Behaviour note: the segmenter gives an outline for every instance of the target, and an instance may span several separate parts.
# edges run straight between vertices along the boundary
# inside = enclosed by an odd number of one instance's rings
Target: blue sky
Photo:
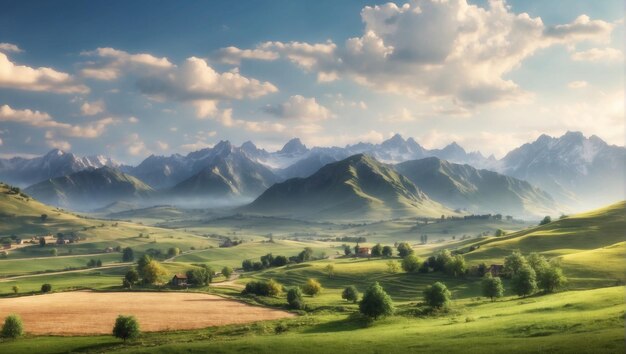
[[[41,154],[56,146],[82,155],[105,154],[125,162],[136,163],[150,154],[186,153],[227,139],[239,144],[247,140],[272,150],[296,135],[308,145],[343,145],[360,141],[379,142],[398,132],[433,149],[455,141],[467,148],[500,157],[507,151],[544,133],[557,136],[568,130],[580,130],[589,135],[595,134],[611,143],[623,146],[623,3],[619,1],[479,1],[451,0],[446,2],[419,0],[404,5],[354,1],[251,1],[247,2],[75,1],[4,1],[0,19],[0,156]]]

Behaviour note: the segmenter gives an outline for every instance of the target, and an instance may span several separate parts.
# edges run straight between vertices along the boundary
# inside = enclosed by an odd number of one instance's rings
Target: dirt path
[[[78,291],[12,298],[0,299],[0,319],[12,313],[21,315],[27,334],[52,334],[63,335],[86,334],[110,334],[116,317],[121,314],[136,316],[142,331],[156,331],[194,329],[231,324],[252,322],[290,317],[295,316],[288,312],[250,305],[234,300],[226,299],[218,296],[198,293],[170,292],[103,292]]]
[[[222,282],[212,283],[211,282],[210,286],[215,287],[230,287],[243,288],[244,286],[238,283],[234,282],[239,278],[240,274],[238,273],[233,273],[230,279]]]

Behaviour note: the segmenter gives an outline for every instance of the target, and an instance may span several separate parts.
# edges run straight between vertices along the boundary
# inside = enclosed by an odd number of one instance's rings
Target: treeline
[[[287,257],[280,255],[275,256],[271,253],[261,256],[259,261],[254,261],[249,259],[242,261],[242,267],[244,271],[256,271],[272,267],[278,267],[283,266],[289,264],[299,263],[316,259],[314,256],[314,252],[312,248],[306,247],[296,256]]]

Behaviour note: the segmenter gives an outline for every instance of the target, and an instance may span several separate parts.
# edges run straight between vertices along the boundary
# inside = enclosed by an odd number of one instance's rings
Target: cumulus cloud
[[[468,4],[466,0],[417,0],[400,6],[393,3],[363,8],[360,14],[365,27],[361,36],[347,39],[342,46],[331,42],[313,44],[298,42],[268,42],[260,44],[257,49],[273,51],[306,71],[317,73],[319,81],[328,81],[340,78],[347,78],[371,88],[426,99],[447,98],[456,105],[470,107],[481,104],[527,100],[528,94],[514,82],[504,77],[540,49],[559,44],[571,47],[582,41],[607,42],[615,25],[583,15],[568,24],[547,27],[539,17],[532,17],[526,13],[516,14],[501,0],[491,0],[486,8]]]
[[[623,55],[622,51],[614,48],[606,47],[608,48],[594,48],[584,51],[572,52],[571,58],[576,61],[603,62],[617,62],[623,60]]]
[[[234,46],[230,46],[219,50],[216,55],[219,60],[227,64],[238,65],[242,59],[250,59],[266,61],[271,61],[275,60],[279,58],[278,54],[272,51],[260,49],[240,49]]]
[[[314,121],[325,120],[332,117],[332,113],[325,107],[317,103],[315,97],[307,98],[300,95],[293,95],[286,102],[276,105],[267,105],[263,110],[268,113],[280,118],[291,119],[312,120]]]
[[[281,132],[285,131],[286,127],[285,125],[278,123],[263,121],[250,121],[239,119],[233,117],[233,110],[230,108],[224,110],[219,114],[213,118],[218,121],[225,127],[238,128],[243,129],[247,131],[260,133],[261,132]]]
[[[134,124],[138,123],[139,121],[139,119],[133,116],[132,116],[128,118],[128,122]]]
[[[126,137],[127,152],[132,156],[136,156],[149,153],[149,151],[146,147],[144,142],[137,133],[133,133]]]
[[[86,67],[80,71],[82,76],[93,79],[109,81],[119,78],[123,72],[136,71],[157,71],[172,68],[174,65],[165,57],[160,58],[146,53],[133,54],[112,48],[97,48],[96,50],[83,52],[80,55],[99,58],[99,62],[86,63]]]
[[[117,122],[114,118],[109,117],[84,125],[73,125],[56,121],[47,113],[28,109],[13,109],[7,104],[0,106],[0,121],[21,123],[36,127],[54,129],[59,133],[67,137],[94,138],[98,137],[105,131],[108,126]],[[53,134],[50,132],[49,137]]]
[[[9,43],[0,43],[0,52],[10,52],[19,53],[24,51],[17,46],[17,45]]]
[[[99,101],[89,102],[84,102],[81,106],[80,111],[81,109],[81,114],[84,115],[89,116],[98,114],[104,112],[105,108],[105,103],[101,100],[97,100]]]
[[[34,68],[22,65],[18,65],[11,61],[4,53],[0,52],[0,87],[23,90],[34,91],[41,91],[66,94],[84,94],[90,92],[87,86],[77,83],[75,79],[72,75],[49,68],[45,67]]]
[[[46,140],[46,143],[49,147],[58,149],[66,151],[71,149],[71,145],[69,142],[62,140]]]

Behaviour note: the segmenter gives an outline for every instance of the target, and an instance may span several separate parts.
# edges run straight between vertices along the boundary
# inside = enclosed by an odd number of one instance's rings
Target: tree
[[[275,257],[272,263],[272,266],[276,267],[280,267],[285,265],[289,262],[288,261],[287,257],[279,255]]]
[[[379,243],[376,244],[376,245],[372,247],[371,252],[371,256],[374,257],[378,257],[382,256],[382,245]]]
[[[164,278],[167,274],[166,270],[160,265],[160,263],[155,260],[151,260],[143,269],[141,273],[142,278],[145,284],[158,284],[162,282]]]
[[[444,249],[439,252],[435,257],[431,265],[430,259],[429,261],[429,265],[436,271],[446,271],[446,266],[453,261],[453,257],[450,251],[446,249]]]
[[[465,260],[463,256],[458,254],[453,256],[450,261],[445,264],[445,272],[456,277],[465,274],[467,268]]]
[[[497,229],[495,232],[495,236],[498,237],[506,235],[506,232],[505,231],[501,229]]]
[[[417,272],[419,268],[421,263],[418,257],[412,254],[410,254],[402,259],[402,268],[404,271],[412,273],[413,272]]]
[[[524,264],[517,272],[512,278],[511,283],[512,289],[516,295],[520,296],[525,297],[532,294],[537,290],[536,275],[535,271],[527,264]]]
[[[227,266],[225,266],[222,270],[221,272],[223,276],[227,279],[229,279],[231,276],[233,272],[232,268]]]
[[[242,293],[244,295],[249,294],[253,294],[263,296],[277,296],[281,294],[283,288],[281,284],[272,279],[266,282],[262,281],[252,281],[247,283]]]
[[[282,293],[283,289],[283,286],[279,283],[273,279],[271,279],[266,283],[267,285],[267,292],[268,296],[274,296],[274,297],[278,296]]]
[[[342,295],[342,299],[356,303],[358,300],[359,295],[358,291],[355,286],[351,285],[349,286],[343,290]]]
[[[440,308],[445,307],[449,304],[450,300],[451,293],[443,283],[439,282],[435,282],[435,283],[427,287],[424,291],[424,301],[431,307],[436,308]]]
[[[305,247],[303,251],[298,255],[298,260],[301,262],[308,261],[312,259],[313,253],[313,249],[310,247]]]
[[[413,250],[409,244],[405,242],[401,242],[403,243],[398,244],[397,248],[399,256],[402,258],[403,258],[411,254],[413,254],[414,251]]]
[[[287,301],[290,308],[300,310],[305,308],[305,305],[301,289],[299,287],[295,287],[295,288],[290,289],[287,294]]]
[[[344,255],[349,256],[352,252],[352,250],[350,246],[345,244],[343,245],[344,251]]]
[[[253,262],[250,260],[244,260],[242,263],[242,267],[244,271],[249,271],[253,270]]]
[[[19,292],[19,286],[15,285],[13,286],[12,287],[12,291],[15,293],[13,294],[18,294]]]
[[[531,252],[526,258],[526,260],[528,264],[535,272],[538,278],[539,278],[542,272],[551,266],[549,264],[545,257],[535,252]]]
[[[128,247],[127,247],[123,249],[122,256],[122,261],[125,262],[130,262],[134,261],[134,252],[132,248]]]
[[[1,336],[4,338],[10,338],[14,339],[19,337],[23,335],[24,329],[23,331],[23,326],[21,318],[17,315],[13,314],[6,317],[1,332]]]
[[[179,255],[180,253],[180,249],[176,247],[172,247],[168,249],[168,253],[167,253],[169,257],[174,257]]]
[[[140,332],[139,324],[134,316],[127,316],[119,315],[116,320],[112,333],[117,338],[123,339],[125,343],[127,339],[133,339],[139,336]]]
[[[203,264],[201,265],[197,265],[197,268],[187,271],[186,274],[188,283],[193,285],[200,286],[204,286],[209,284],[212,282],[214,270],[213,269]]]
[[[540,225],[545,225],[552,222],[552,221],[550,216],[546,216],[540,221],[539,225],[542,226]]]
[[[43,293],[47,293],[51,291],[52,289],[52,288],[51,284],[46,283],[41,286],[41,292]]]
[[[126,280],[132,285],[138,282],[139,280],[139,273],[134,268],[130,268],[125,275],[124,279]]]
[[[46,244],[46,242],[45,237],[40,237],[39,240],[39,245],[40,247],[44,247]]]
[[[125,278],[122,279],[122,284],[123,288],[127,289],[131,289],[133,284],[130,282]]]
[[[40,218],[41,222],[45,222],[48,218],[48,215],[46,214],[41,214]]]
[[[50,255],[53,256],[57,256],[58,254],[58,250],[55,248],[54,248],[50,250]]]
[[[562,269],[554,265],[541,269],[543,270],[538,275],[538,282],[541,289],[548,293],[554,292],[554,291],[563,286],[567,282],[567,278],[563,274]]]
[[[316,279],[310,278],[309,278],[306,283],[302,288],[303,292],[304,293],[311,296],[315,296],[321,293],[322,289],[323,289],[321,285]]]
[[[392,257],[393,253],[393,248],[390,246],[387,245],[382,248],[382,256],[385,257]]]
[[[376,282],[368,288],[364,294],[359,306],[359,309],[362,314],[375,320],[382,316],[387,316],[393,314],[394,310],[393,302],[389,296],[379,284]]]
[[[392,274],[398,273],[400,269],[400,266],[398,262],[393,260],[389,260],[386,264],[387,264],[388,272]]]
[[[140,275],[142,275],[145,267],[152,261],[152,257],[146,254],[144,254],[137,262],[137,270]]]
[[[484,297],[489,297],[493,302],[495,298],[499,298],[503,296],[504,290],[502,282],[499,277],[492,277],[491,273],[486,273],[488,274],[483,278],[482,283],[482,293]]]
[[[324,269],[326,272],[328,276],[328,277],[332,277],[334,274],[334,265],[332,264],[328,264]]]
[[[273,257],[272,253],[269,253],[264,256],[261,256],[260,259],[264,269],[270,267],[274,260],[274,255]]]
[[[528,265],[526,258],[519,252],[515,250],[510,256],[505,257],[504,264],[504,271],[509,275],[513,276],[517,274],[521,268]]]

